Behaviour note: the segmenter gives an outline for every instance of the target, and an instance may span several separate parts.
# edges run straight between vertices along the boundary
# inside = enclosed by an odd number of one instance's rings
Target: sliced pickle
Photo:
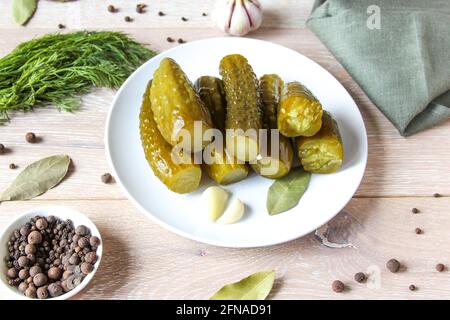
[[[291,82],[284,86],[279,107],[278,116],[278,128],[282,134],[287,137],[308,136],[313,136],[320,130],[322,123],[322,116],[323,112],[321,104],[306,87],[298,82]]]
[[[298,153],[301,163],[305,170],[314,173],[332,173],[337,171],[342,165],[344,153],[343,146],[337,123],[332,117],[330,113],[325,111],[323,114],[323,122],[322,127],[318,133],[311,137],[300,137],[296,138]]]

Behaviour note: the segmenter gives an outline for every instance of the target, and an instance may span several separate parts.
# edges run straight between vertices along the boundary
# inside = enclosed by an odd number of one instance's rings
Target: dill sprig
[[[17,110],[30,111],[35,107],[54,105],[60,110],[73,111],[80,106],[80,95],[87,93],[93,87],[118,88],[132,72],[145,61],[152,57],[156,54],[122,33],[116,32],[102,32],[80,31],[66,34],[51,34],[25,42],[16,47],[12,52],[0,59],[0,124],[9,120],[10,116],[9,112]]]

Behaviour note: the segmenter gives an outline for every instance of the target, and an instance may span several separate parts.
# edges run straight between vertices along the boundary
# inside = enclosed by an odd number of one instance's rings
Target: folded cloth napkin
[[[377,106],[394,125],[402,135],[407,136],[425,129],[450,118],[450,0],[316,0],[312,13],[306,24],[316,34]]]

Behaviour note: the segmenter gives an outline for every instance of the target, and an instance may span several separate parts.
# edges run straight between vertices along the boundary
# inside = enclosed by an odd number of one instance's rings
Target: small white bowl
[[[23,299],[36,300],[27,297],[15,287],[9,285],[6,273],[8,269],[4,258],[8,253],[7,247],[7,243],[11,235],[15,229],[18,229],[32,218],[37,215],[44,217],[52,215],[63,220],[71,219],[75,228],[80,225],[84,225],[90,229],[91,235],[96,236],[100,239],[100,244],[98,247],[96,252],[98,259],[94,266],[93,271],[86,276],[80,284],[72,290],[57,297],[45,299],[46,300],[63,300],[68,299],[78,293],[90,282],[98,268],[102,257],[103,243],[101,236],[96,226],[89,218],[77,211],[63,206],[47,206],[33,209],[19,215],[5,228],[2,231],[0,241],[0,282],[11,294],[11,299]]]

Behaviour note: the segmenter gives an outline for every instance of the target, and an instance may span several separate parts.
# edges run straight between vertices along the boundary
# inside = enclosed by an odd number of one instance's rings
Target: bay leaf
[[[211,297],[210,300],[264,300],[268,295],[272,289],[275,278],[275,271],[263,271],[261,272],[257,272],[235,283],[229,284],[224,286]]]
[[[23,25],[31,18],[35,11],[37,6],[37,0],[13,0],[12,7],[12,11],[13,17],[16,23]]]
[[[294,169],[287,175],[275,181],[270,187],[268,192],[266,205],[269,214],[274,215],[288,210],[296,206],[306,190],[309,184],[311,174],[303,170],[304,169],[300,167]]]
[[[56,155],[36,161],[25,168],[2,194],[0,198],[0,201],[29,200],[44,193],[58,184],[66,175],[68,171],[70,163],[70,157],[66,155]]]

